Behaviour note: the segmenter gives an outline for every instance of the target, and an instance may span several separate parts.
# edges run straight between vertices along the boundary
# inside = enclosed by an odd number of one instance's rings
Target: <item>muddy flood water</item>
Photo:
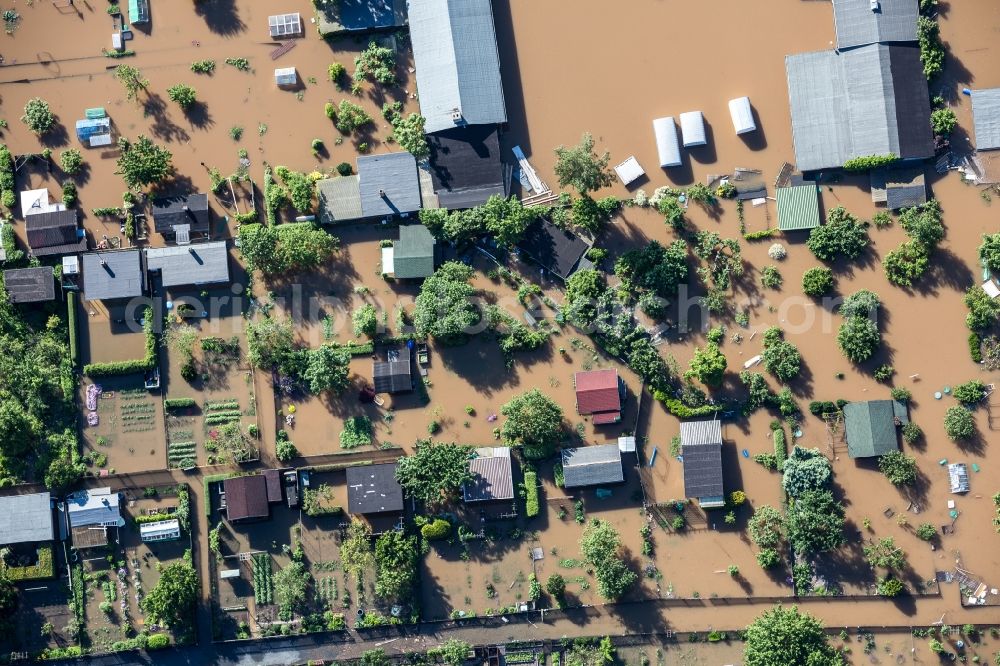
[[[609,442],[631,431],[641,440],[638,455],[625,454],[629,482],[604,499],[589,491],[570,496],[554,485],[549,467],[542,468],[544,515],[497,526],[498,543],[472,549],[469,561],[447,546],[423,559],[424,609],[428,618],[521,602],[527,575],[562,571],[580,603],[599,603],[591,577],[580,562],[574,503],[583,498],[586,516],[606,518],[619,529],[635,565],[646,570],[634,598],[790,597],[787,570],[768,574],[754,560],[755,550],[743,529],[753,506],[782,503],[780,477],[752,461],[752,455],[772,451],[768,412],[727,422],[723,429],[726,492],[743,489],[749,498],[733,526],[721,525],[721,517],[687,508],[685,530],[657,529],[652,557],[641,556],[642,499],[663,504],[683,497],[683,466],[667,452],[680,423],[640,389],[641,381],[570,327],[556,328],[551,342],[508,367],[493,338],[479,334],[463,347],[432,346],[425,393],[388,398],[382,408],[358,402],[357,389],[371,378],[371,357],[351,361],[353,388],[338,399],[274,399],[268,375],[248,384],[241,364],[233,367],[221,397],[237,396],[242,410],[256,403],[266,462],[272,460],[275,424],[296,406],[291,438],[303,456],[338,454],[345,419],[367,415],[375,426],[371,451],[390,443],[411,452],[415,440],[429,437],[482,446],[495,442],[493,415],[514,395],[537,387],[563,406],[571,439],[576,445]],[[908,584],[933,594],[935,573],[960,565],[998,586],[1000,557],[990,497],[1000,489],[1000,464],[988,454],[997,441],[990,404],[975,409],[979,435],[963,445],[948,441],[941,421],[953,398],[934,399],[935,392],[974,379],[1000,381],[969,359],[962,294],[981,279],[976,250],[982,233],[997,231],[997,207],[950,173],[928,175],[929,186],[943,207],[947,236],[932,259],[934,267],[912,290],[894,287],[883,276],[882,257],[906,239],[898,225],[870,231],[872,243],[858,261],[833,264],[839,297],[867,288],[881,296],[882,351],[860,367],[847,362],[836,346],[840,315],[800,295],[801,275],[818,263],[798,235],[741,244],[747,272],[734,288],[729,315],[705,321],[694,312],[698,286],[672,306],[667,320],[691,322],[671,330],[660,350],[685,367],[710,325],[724,324],[729,372],[718,396],[740,394],[737,372],[760,348],[760,332],[778,324],[803,355],[803,374],[790,385],[802,410],[812,400],[888,398],[888,387],[872,378],[874,367],[890,362],[896,371],[893,384],[913,392],[909,415],[927,434],[905,452],[917,458],[923,476],[914,490],[899,492],[871,464],[849,460],[843,438],[806,413],[796,444],[818,448],[833,460],[836,489],[847,507],[849,545],[830,556],[822,571],[850,594],[866,594],[875,578],[859,554],[865,538],[893,536],[909,555]],[[681,187],[741,168],[759,170],[770,191],[783,162],[794,162],[783,57],[788,54],[832,48],[834,30],[830,3],[792,0],[684,4],[639,0],[623,5],[595,0],[495,0],[494,9],[509,123],[502,145],[521,145],[542,179],[554,187],[555,146],[575,144],[589,130],[614,165],[634,154],[649,178],[628,191],[618,182],[605,192],[624,198],[668,184]],[[38,0],[17,5],[23,19],[15,34],[1,38],[0,115],[10,123],[1,136],[17,156],[78,145],[71,128],[87,107],[105,106],[122,136],[148,135],[174,152],[174,187],[207,192],[210,167],[233,173],[240,148],[248,150],[251,177],[260,181],[264,161],[301,171],[330,170],[342,161],[354,162],[361,141],[375,152],[389,150],[380,107],[392,98],[418,110],[406,41],[399,41],[398,85],[383,91],[368,84],[360,99],[338,89],[327,79],[327,65],[339,61],[349,70],[365,40],[322,41],[309,23],[309,0],[286,0],[279,9],[307,16],[306,38],[274,62],[266,30],[271,3],[228,0],[153,2],[153,27],[127,44],[150,86],[129,102],[99,49],[110,48],[111,20],[97,1],[68,7]],[[376,304],[386,332],[403,333],[395,312],[410,309],[418,287],[387,282],[377,272],[380,241],[394,236],[391,227],[335,228],[343,247],[328,267],[314,275],[254,286],[261,301],[275,301],[274,316],[286,316],[295,298],[332,297],[339,302],[295,328],[301,343],[351,340],[350,311],[366,302]],[[971,137],[971,109],[960,88],[999,86],[1000,8],[988,2],[940,3],[942,34],[951,51],[944,75],[931,92],[946,97],[959,116],[958,147]],[[598,429],[577,415],[571,377],[576,370],[616,367],[629,389],[622,423]],[[88,211],[118,204],[125,186],[115,171],[116,151],[84,150],[88,168],[77,179],[85,226],[94,240],[120,233]],[[709,146],[684,153],[684,165],[665,171],[658,169],[651,120],[692,110],[705,113]],[[650,209],[624,208],[597,243],[613,256],[651,241],[669,242],[676,234]],[[115,361],[138,356],[143,340],[113,333],[106,314],[95,309],[84,358]],[[369,136],[342,139],[323,113],[323,104],[348,98],[363,105],[378,123]],[[867,220],[876,212],[865,179],[822,183],[821,208],[840,206]],[[39,141],[18,119],[27,98],[47,99],[67,133]],[[739,238],[736,206],[726,201],[714,216],[692,204],[686,213],[692,227]],[[485,300],[503,303],[520,319],[515,289],[487,275],[493,266],[477,255],[474,285]],[[751,98],[759,131],[742,139],[733,132],[726,102],[746,94]],[[35,160],[17,171],[18,188],[47,187],[58,198],[61,175]],[[951,495],[944,460],[978,465],[967,495]],[[186,116],[166,97],[166,88],[177,83],[194,85],[201,103]],[[774,202],[745,210],[748,230],[777,226]],[[142,430],[140,456],[163,466],[168,443]],[[929,624],[910,604],[886,605],[886,623]],[[297,92],[275,88],[272,68],[296,65],[303,88]],[[923,521],[955,529],[932,549],[911,528]],[[831,626],[852,625],[853,603],[823,607],[820,616]],[[718,610],[721,623],[743,625],[758,609],[744,606]],[[778,291],[760,287],[760,270],[776,263],[785,281]],[[943,605],[959,614],[958,585],[941,585]],[[218,61],[214,75],[194,75],[188,66],[201,58]],[[221,217],[231,212],[215,201],[219,238],[236,232]],[[199,464],[207,461],[201,424],[192,425]],[[775,263],[766,252],[775,239],[788,249],[787,259]],[[537,283],[538,269],[519,263],[513,269]],[[544,281],[545,295],[562,302],[560,285]],[[250,72],[224,64],[225,58],[248,58]],[[167,347],[166,386],[179,361]],[[205,398],[199,390],[174,385],[178,395]],[[528,548],[538,546],[546,558],[533,566]],[[327,148],[313,157],[309,143],[318,137]],[[734,322],[734,311],[750,314],[745,329]],[[724,571],[734,563],[742,574],[737,579]],[[87,442],[97,452],[96,430]]]

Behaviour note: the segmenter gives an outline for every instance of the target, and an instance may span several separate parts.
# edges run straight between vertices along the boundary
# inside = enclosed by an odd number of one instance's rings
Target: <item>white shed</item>
[[[275,68],[274,73],[276,84],[280,87],[288,87],[297,85],[298,81],[297,71],[295,67],[288,67],[284,68]]]
[[[659,160],[661,167],[672,167],[681,165],[680,145],[678,139],[676,125],[672,116],[654,119],[653,126]]]
[[[628,185],[645,174],[643,169],[634,156],[630,156],[624,161],[613,168],[624,185]]]
[[[680,123],[684,147],[692,147],[706,145],[707,141],[703,115],[701,111],[684,112],[680,116]]]
[[[744,96],[729,101],[729,109],[735,130],[738,135],[750,132],[757,130],[756,129],[749,97]]]
[[[140,537],[143,542],[150,542],[179,539],[181,535],[179,523],[177,519],[164,520],[147,523],[140,525]]]

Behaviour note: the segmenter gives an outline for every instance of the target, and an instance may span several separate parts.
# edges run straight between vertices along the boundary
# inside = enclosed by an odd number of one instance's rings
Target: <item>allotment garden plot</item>
[[[160,396],[145,389],[142,374],[123,377],[102,377],[84,381],[82,391],[81,402],[84,408],[82,416],[82,439],[83,459],[95,475],[110,473],[128,473],[163,468],[163,436],[164,424]]]

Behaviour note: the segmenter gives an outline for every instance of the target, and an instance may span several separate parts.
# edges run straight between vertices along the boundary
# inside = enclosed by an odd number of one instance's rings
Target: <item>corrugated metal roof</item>
[[[577,409],[580,414],[593,414],[603,412],[615,412],[620,414],[621,406],[618,375],[616,369],[602,369],[575,373],[574,380],[576,393]]]
[[[70,525],[73,528],[95,525],[103,525],[107,526],[116,524],[121,525],[122,521],[119,506],[119,492],[112,492],[109,487],[79,491],[67,497],[66,502]]]
[[[320,180],[316,183],[320,215],[320,221],[324,224],[333,224],[349,222],[363,218],[360,193],[360,181],[357,175]]]
[[[680,422],[680,433],[682,446],[692,445],[692,446],[712,444],[721,444],[722,440],[721,427],[721,421],[717,420],[687,421]]]
[[[846,404],[843,409],[849,457],[854,458],[879,456],[899,449],[894,418],[898,409],[894,400],[877,400],[879,401],[855,402]],[[905,414],[905,405],[902,410]]]
[[[786,57],[793,136],[797,166],[802,172],[839,167],[851,158],[891,154],[904,158],[925,158],[933,155],[933,138],[931,134],[929,96],[917,47],[872,45],[840,53],[833,51],[800,54]]]
[[[602,445],[562,449],[562,459],[565,487],[569,488],[622,482],[624,477],[620,451],[617,444]]]
[[[137,297],[142,294],[144,281],[139,250],[88,253],[82,255],[83,265],[83,283],[85,300],[102,300]]]
[[[820,226],[819,198],[817,188],[814,184],[808,184],[776,189],[776,195],[778,222],[779,229],[785,231],[806,230]]]
[[[230,278],[227,243],[224,241],[199,244],[146,249],[147,270],[160,270],[163,287],[228,283]]]
[[[49,492],[0,497],[0,545],[46,541],[53,540],[53,522]]]
[[[506,447],[495,447],[477,450],[478,456],[469,461],[469,469],[473,476],[473,480],[463,485],[464,501],[468,502],[506,500],[513,499],[514,495],[510,450]]]
[[[7,270],[3,272],[4,283],[10,302],[15,303],[28,303],[49,301],[55,299],[55,284],[52,266],[41,266],[37,267]]]
[[[973,115],[976,148],[980,150],[1000,149],[1000,87],[982,90],[973,90],[971,96]]]
[[[873,12],[870,0],[833,0],[834,15],[837,38],[837,46],[840,50],[882,42],[915,42],[917,38],[917,20],[919,13],[918,0],[878,0],[878,7]]]
[[[426,119],[425,132],[431,133],[452,128],[459,124],[498,124],[506,122],[506,116],[494,25],[490,0],[411,0],[408,10],[417,86],[421,113]],[[453,116],[456,108],[461,115],[457,123]]]
[[[393,275],[397,278],[424,278],[430,276],[434,271],[435,246],[436,241],[427,228],[422,223],[399,226],[399,240],[393,243]]]
[[[685,494],[687,498],[715,498],[723,495],[723,475],[721,454],[722,448],[721,442],[711,442],[701,441],[694,444],[682,443],[683,470]]]
[[[409,152],[397,152],[379,155],[363,156],[358,158],[358,165],[361,206],[364,217],[382,217],[414,212],[421,208],[420,190],[415,158]]]

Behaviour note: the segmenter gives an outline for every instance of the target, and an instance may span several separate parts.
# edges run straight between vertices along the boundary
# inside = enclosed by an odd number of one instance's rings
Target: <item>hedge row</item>
[[[67,294],[67,305],[68,327],[70,358],[74,371],[78,365],[78,331],[76,314],[77,298],[76,292],[70,290]]]
[[[195,400],[191,398],[169,398],[164,400],[163,404],[166,409],[179,409],[195,407],[197,404]]]
[[[526,505],[526,513],[527,517],[534,517],[538,515],[539,511],[539,496],[537,478],[537,473],[533,471],[526,471],[524,474],[524,484],[526,493],[525,497]]]
[[[145,358],[126,361],[87,364],[84,368],[84,374],[91,377],[116,376],[135,374],[153,369],[157,364],[158,359],[152,309],[147,307],[144,313],[143,328],[146,339],[145,344]]]
[[[155,514],[141,515],[135,517],[134,522],[138,525],[168,520],[172,520],[178,517],[174,514],[169,514],[164,512],[160,512]]]
[[[685,405],[678,399],[669,397],[665,392],[657,390],[653,394],[654,398],[664,404],[669,413],[679,418],[691,418],[713,414],[723,408],[718,405],[705,405],[695,408]]]

